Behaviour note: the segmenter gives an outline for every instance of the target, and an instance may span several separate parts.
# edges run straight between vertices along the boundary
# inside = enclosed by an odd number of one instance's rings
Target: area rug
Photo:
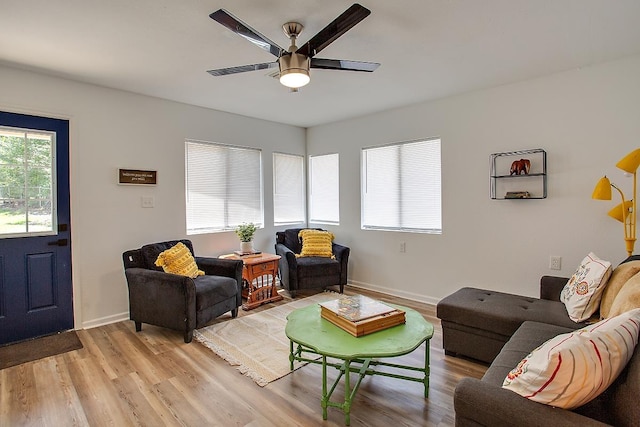
[[[4,369],[24,363],[64,353],[69,351],[81,349],[83,346],[75,331],[69,331],[21,342],[0,347],[0,369]]]
[[[232,319],[194,331],[194,338],[214,352],[239,370],[243,374],[251,378],[260,386],[264,387],[269,383],[285,376],[291,372],[289,358],[289,341],[285,334],[286,316],[295,309],[339,298],[342,295],[331,292],[324,292],[278,306],[253,314]],[[294,362],[294,371],[305,364]]]

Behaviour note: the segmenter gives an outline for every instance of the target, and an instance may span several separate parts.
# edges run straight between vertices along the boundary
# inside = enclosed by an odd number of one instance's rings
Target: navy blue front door
[[[0,112],[0,345],[73,329],[73,305],[71,261],[69,182],[69,121],[19,114]]]

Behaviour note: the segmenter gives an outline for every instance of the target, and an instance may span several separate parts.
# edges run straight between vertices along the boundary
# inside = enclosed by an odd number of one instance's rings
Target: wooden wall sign
[[[119,181],[118,180],[119,184],[146,185],[157,185],[157,171],[134,170],[128,169],[119,169],[118,177]]]

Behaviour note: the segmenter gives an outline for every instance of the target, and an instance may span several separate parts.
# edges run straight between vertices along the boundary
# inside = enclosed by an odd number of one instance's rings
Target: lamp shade
[[[612,200],[611,184],[610,180],[605,176],[598,181],[592,195],[592,199],[603,200]]]
[[[299,88],[308,84],[310,80],[309,71],[310,64],[308,58],[302,55],[295,53],[290,53],[292,54],[284,55],[279,58],[280,75],[280,83],[291,88]]]
[[[640,165],[640,149],[636,149],[628,154],[623,158],[616,164],[617,167],[624,171],[632,174],[636,172],[636,171]]]
[[[613,208],[608,212],[608,215],[613,218],[620,222],[625,223],[626,218],[633,204],[632,200],[624,202],[624,209],[623,207],[623,203],[619,204]]]

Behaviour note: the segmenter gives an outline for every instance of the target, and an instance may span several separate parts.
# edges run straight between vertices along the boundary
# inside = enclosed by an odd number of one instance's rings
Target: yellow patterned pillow
[[[162,267],[165,272],[194,278],[206,274],[201,270],[199,270],[195,261],[190,251],[183,243],[179,242],[175,246],[160,253],[155,263],[156,266]]]
[[[327,231],[304,229],[299,232],[298,236],[302,241],[302,249],[300,254],[296,254],[297,257],[329,257],[335,260],[335,257],[332,252],[332,242],[334,238],[333,233]]]

